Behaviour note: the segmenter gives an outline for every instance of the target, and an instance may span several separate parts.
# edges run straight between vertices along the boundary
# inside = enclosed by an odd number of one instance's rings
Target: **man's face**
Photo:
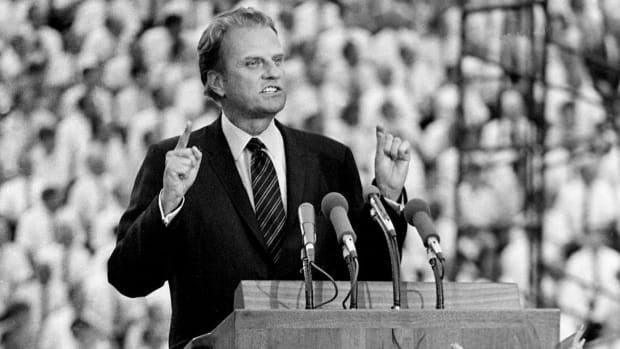
[[[222,87],[224,95],[222,103],[226,113],[232,118],[241,117],[247,119],[252,119],[272,117],[283,109],[287,97],[283,83],[283,72],[282,67],[284,56],[282,48],[275,32],[270,27],[251,27],[249,28],[234,28],[225,34],[222,50],[222,59],[224,67]]]

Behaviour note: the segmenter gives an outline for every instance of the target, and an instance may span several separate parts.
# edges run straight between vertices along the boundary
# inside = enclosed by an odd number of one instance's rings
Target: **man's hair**
[[[224,12],[216,16],[211,24],[206,28],[202,34],[198,44],[199,66],[200,75],[202,83],[206,86],[208,96],[217,101],[219,96],[212,91],[207,85],[207,73],[212,70],[221,68],[221,46],[225,33],[232,28],[247,27],[269,27],[277,34],[274,22],[270,17],[263,13],[250,7],[243,7]]]

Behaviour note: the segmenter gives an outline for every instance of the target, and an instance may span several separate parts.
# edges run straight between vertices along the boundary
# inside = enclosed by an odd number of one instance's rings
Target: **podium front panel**
[[[557,344],[559,335],[559,310],[349,310],[235,310],[223,324],[229,322],[227,326],[215,330],[203,344],[193,348],[313,348],[330,349],[387,348],[450,349],[452,344],[457,343],[464,349],[522,349],[526,348],[543,349],[553,348]]]

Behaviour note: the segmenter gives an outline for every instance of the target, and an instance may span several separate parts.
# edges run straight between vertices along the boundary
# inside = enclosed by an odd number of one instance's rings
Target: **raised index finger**
[[[376,136],[377,142],[376,153],[378,154],[382,152],[385,146],[386,140],[386,135],[383,126],[377,124],[376,129]]]
[[[175,147],[175,150],[186,148],[188,144],[189,138],[192,128],[192,121],[188,120],[186,124],[186,126],[182,134],[179,138],[177,143]]]

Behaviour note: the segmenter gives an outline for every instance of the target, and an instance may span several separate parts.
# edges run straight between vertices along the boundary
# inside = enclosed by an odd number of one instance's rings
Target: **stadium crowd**
[[[620,334],[620,167],[618,82],[620,62],[620,11],[613,1],[578,0],[549,2],[549,47],[546,60],[547,94],[539,84],[531,96],[525,76],[542,63],[541,52],[532,52],[527,30],[542,39],[546,27],[527,23],[527,16],[499,10],[471,14],[463,25],[459,6],[450,0],[315,1],[235,0],[0,0],[0,297],[0,348],[166,348],[170,311],[168,291],[164,288],[144,299],[125,299],[107,283],[106,262],[115,242],[115,228],[126,205],[137,169],[151,143],[180,134],[187,120],[193,120],[195,130],[218,117],[218,107],[204,96],[198,72],[196,46],[200,34],[214,15],[233,6],[255,6],[273,17],[288,55],[285,65],[289,93],[286,107],[277,118],[285,124],[327,135],[352,147],[364,184],[372,182],[374,125],[380,124],[410,141],[415,149],[406,188],[410,198],[419,197],[428,201],[447,257],[447,280],[517,282],[525,305],[531,304],[530,263],[529,197],[524,182],[526,145],[538,144],[544,151],[535,166],[544,170],[543,178],[535,178],[533,186],[542,190],[543,305],[562,309],[561,337],[573,332],[580,323],[589,322],[602,338]],[[402,273],[406,281],[431,281],[432,275],[421,240],[411,227],[403,252]],[[544,107],[541,117],[531,117],[529,100]],[[600,343],[600,348],[620,348],[620,339]],[[463,118],[459,118],[459,100],[463,99]],[[545,14],[541,8],[533,13],[538,20]],[[466,31],[468,42],[461,43],[462,29]],[[544,143],[539,141],[540,130],[546,130]],[[461,59],[461,47],[470,54]]]

